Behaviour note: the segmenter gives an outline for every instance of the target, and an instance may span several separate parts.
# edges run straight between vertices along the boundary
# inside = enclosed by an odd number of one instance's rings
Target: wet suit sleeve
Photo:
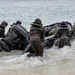
[[[5,37],[5,28],[1,26],[0,27],[0,37]]]

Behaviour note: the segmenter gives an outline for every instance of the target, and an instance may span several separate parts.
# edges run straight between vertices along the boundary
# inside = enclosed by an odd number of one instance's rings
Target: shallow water
[[[74,46],[75,42],[73,42],[72,47],[65,46],[64,48],[58,50],[58,48],[54,47],[48,50],[45,50],[44,52],[44,56],[42,59],[41,57],[29,58],[26,57],[27,54],[21,55],[21,52],[16,51],[16,54],[15,51],[13,51],[9,54],[10,53],[5,54],[7,53],[3,52],[4,56],[2,57],[0,57],[0,74],[3,75],[7,74],[10,75],[25,75],[23,74],[30,75],[61,75],[59,74],[64,75],[62,74],[67,75],[74,75],[75,73],[74,68],[75,70],[75,63],[74,65],[75,61],[75,49],[74,51],[75,47]]]
[[[74,72],[75,66],[75,41],[73,41],[71,47],[66,46],[64,47],[65,48],[59,49],[54,46],[53,47],[53,48],[46,50],[44,50],[44,54],[43,58],[39,57],[31,58],[27,58],[26,56],[27,54],[22,55],[22,52],[20,51],[12,51],[9,53],[4,52],[0,52],[0,75],[6,75],[4,74],[9,75],[61,75],[59,74],[64,75],[75,75],[75,70]],[[71,0],[43,0],[39,1],[41,0],[36,1],[32,0],[12,0],[14,1],[8,0],[0,0],[0,22],[4,20],[8,21],[9,25],[6,29],[6,33],[7,32],[9,27],[10,27],[10,23],[11,24],[17,20],[21,20],[23,24],[23,25],[29,32],[30,25],[34,20],[34,19],[38,17],[42,19],[43,24],[46,25],[57,22],[60,22],[64,20],[71,22],[73,24],[75,20],[75,1],[73,0],[69,1]]]

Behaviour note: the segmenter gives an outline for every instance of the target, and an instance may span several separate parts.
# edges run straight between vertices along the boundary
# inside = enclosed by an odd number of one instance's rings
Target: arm
[[[42,39],[42,43],[44,41],[45,37],[45,30],[44,27],[42,33],[43,31]]]

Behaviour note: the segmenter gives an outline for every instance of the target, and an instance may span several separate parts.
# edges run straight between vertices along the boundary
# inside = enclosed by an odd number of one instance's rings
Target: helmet
[[[16,24],[22,24],[22,22],[18,20],[17,22],[16,20]]]
[[[30,25],[41,27],[42,25],[42,23],[40,19],[38,18],[34,19],[36,20]]]
[[[61,25],[60,27],[65,28],[69,27],[67,26],[65,21],[63,21],[62,20]]]
[[[63,29],[68,30],[69,29],[68,26],[67,26],[65,21],[62,21],[60,26],[59,29]]]
[[[35,22],[39,24],[41,24],[41,20],[38,18],[34,20],[36,21]]]
[[[8,23],[6,21],[2,21],[1,25],[6,25],[7,27]]]

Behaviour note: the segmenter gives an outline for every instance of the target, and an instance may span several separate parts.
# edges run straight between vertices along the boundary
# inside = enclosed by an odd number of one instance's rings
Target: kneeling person
[[[56,46],[58,46],[58,48],[61,48],[65,46],[66,45],[71,46],[70,40],[68,36],[69,30],[69,29],[65,22],[63,21],[61,24],[60,28],[58,30],[57,34],[55,36],[56,40],[57,39],[55,43]]]

